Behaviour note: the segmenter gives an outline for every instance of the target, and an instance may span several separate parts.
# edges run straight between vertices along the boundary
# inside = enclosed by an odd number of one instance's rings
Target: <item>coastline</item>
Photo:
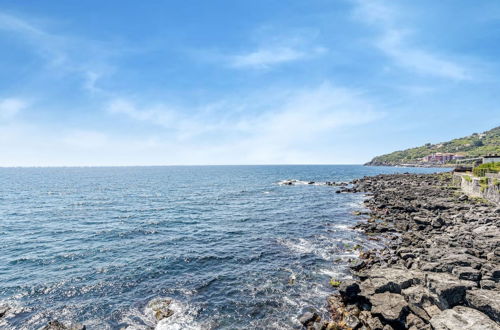
[[[373,237],[385,238],[388,243],[383,249],[361,251],[359,259],[350,266],[356,280],[341,282],[338,292],[327,298],[332,320],[322,321],[311,314],[301,318],[302,325],[310,329],[500,329],[500,255],[499,251],[500,233],[498,226],[500,219],[500,209],[482,200],[469,198],[451,185],[451,175],[447,173],[430,175],[408,174],[381,175],[355,180],[353,188],[341,192],[361,192],[366,194],[365,206],[370,210],[370,214],[354,227]]]

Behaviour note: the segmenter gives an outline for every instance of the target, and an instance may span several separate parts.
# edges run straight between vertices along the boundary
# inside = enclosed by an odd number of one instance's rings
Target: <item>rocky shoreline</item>
[[[359,259],[353,262],[351,268],[356,279],[341,283],[337,293],[327,298],[332,320],[321,320],[312,312],[299,319],[307,329],[413,329],[449,329],[500,329],[500,208],[483,200],[469,198],[452,185],[450,173],[426,175],[407,174],[381,175],[355,180],[353,188],[342,188],[339,192],[362,192],[367,194],[365,205],[371,212],[355,227],[371,236],[386,239],[388,243],[382,249],[361,251]]]

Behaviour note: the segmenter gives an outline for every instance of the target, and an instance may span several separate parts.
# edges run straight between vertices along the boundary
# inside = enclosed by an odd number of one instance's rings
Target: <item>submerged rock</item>
[[[299,319],[299,321],[302,325],[307,326],[315,322],[319,319],[319,315],[315,312],[305,312]]]
[[[148,303],[147,308],[149,308],[152,310],[153,314],[157,321],[167,318],[173,315],[174,311],[173,310],[169,308],[172,302],[172,299],[168,298],[155,298]]]
[[[49,321],[47,325],[41,328],[40,330],[85,330],[87,326],[78,324],[76,325],[66,325],[57,320],[51,320],[53,321]]]

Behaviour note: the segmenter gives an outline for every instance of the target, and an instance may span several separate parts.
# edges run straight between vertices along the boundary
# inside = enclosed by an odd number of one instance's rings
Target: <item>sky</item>
[[[267,0],[73,1],[34,1],[0,0],[0,166],[216,165],[221,164],[359,164],[381,154],[429,143],[436,143],[490,129],[500,124],[500,2],[496,0],[390,0]]]

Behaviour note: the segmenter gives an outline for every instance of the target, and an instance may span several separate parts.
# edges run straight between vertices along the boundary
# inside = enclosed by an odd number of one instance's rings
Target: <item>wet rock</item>
[[[340,289],[342,297],[338,304],[355,304],[359,309],[352,308],[357,314],[360,322],[359,329],[382,329],[392,327],[396,329],[430,329],[431,325],[439,329],[488,329],[498,317],[497,295],[500,290],[500,250],[497,245],[500,240],[500,208],[495,209],[489,205],[472,200],[465,196],[457,199],[456,190],[450,188],[450,175],[437,175],[398,174],[367,177],[355,181],[352,189],[342,189],[341,192],[358,191],[370,193],[364,204],[370,209],[370,219],[360,222],[356,227],[368,234],[369,238],[383,239],[387,244],[386,248],[363,254],[359,257],[367,263],[361,267],[354,267],[359,278],[359,293],[351,282],[353,293],[348,293],[348,288]],[[338,320],[342,320],[349,313],[345,306],[339,306]],[[478,309],[466,308],[464,304]]]
[[[430,320],[430,323],[435,330],[500,330],[499,326],[487,316],[481,312],[474,309],[462,306],[457,306],[452,309],[448,309],[444,311]]]
[[[172,302],[172,299],[168,298],[157,298],[150,301],[147,306],[149,308],[152,310],[153,314],[157,321],[167,318],[173,315],[174,311],[169,308]]]
[[[306,327],[310,325],[319,319],[319,315],[315,312],[306,312],[299,318],[299,322]]]
[[[40,330],[84,330],[87,328],[83,325],[78,324],[76,325],[66,325],[61,322],[57,320],[51,320],[53,321],[49,321],[47,325],[41,328]]]
[[[342,282],[338,289],[339,292],[342,297],[345,301],[354,301],[360,292],[359,284],[356,281],[352,280],[348,280],[343,282]]]
[[[9,312],[10,308],[7,304],[0,304],[0,318],[4,317],[8,312]]]
[[[358,260],[352,264],[351,263],[350,268],[355,271],[361,270],[362,268],[366,266],[366,262],[363,260]]]
[[[349,328],[354,329],[358,327],[361,324],[359,318],[351,314],[348,315],[343,318],[343,323]]]
[[[478,310],[484,313],[496,322],[500,322],[500,293],[499,291],[479,289],[480,290],[468,290],[466,293],[466,301],[469,306]]]

